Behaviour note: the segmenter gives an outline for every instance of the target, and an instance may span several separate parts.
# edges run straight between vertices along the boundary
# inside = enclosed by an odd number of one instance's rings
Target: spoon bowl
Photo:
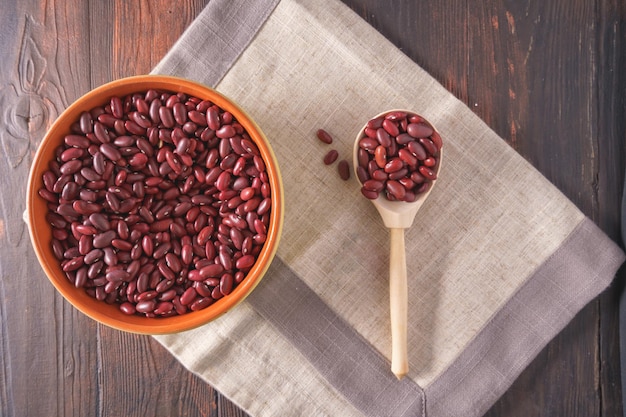
[[[392,348],[391,370],[398,379],[402,379],[408,372],[407,337],[407,312],[408,308],[406,256],[405,249],[404,230],[411,227],[418,212],[433,189],[440,171],[443,154],[441,147],[437,151],[437,163],[434,167],[435,175],[426,191],[419,193],[412,202],[402,201],[391,201],[381,191],[376,199],[370,199],[380,215],[386,228],[390,229],[390,259],[389,263],[390,309]],[[366,124],[359,132],[355,140],[353,151],[353,165],[356,177],[361,182],[358,171],[359,163],[359,143],[365,134]],[[394,113],[405,113],[409,115],[417,115],[416,113],[406,110],[390,110],[377,115],[372,120]],[[428,122],[424,120],[427,125],[431,127],[434,133],[439,135],[435,128]]]

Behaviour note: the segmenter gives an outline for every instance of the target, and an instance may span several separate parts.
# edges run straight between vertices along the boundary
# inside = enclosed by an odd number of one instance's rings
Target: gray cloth
[[[605,289],[624,260],[624,253],[549,182],[448,91],[344,5],[335,0],[320,2],[309,0],[213,0],[153,72],[181,76],[211,85],[240,104],[255,120],[268,137],[282,171],[285,191],[285,225],[277,256],[266,276],[247,300],[216,321],[187,332],[155,337],[186,366],[254,416],[479,416],[485,413],[540,351],[583,307]],[[398,382],[389,369],[390,347],[388,275],[388,233],[373,206],[361,196],[356,179],[341,181],[334,166],[324,166],[322,156],[333,147],[344,158],[349,159],[356,132],[371,116],[392,108],[410,108],[433,122],[444,138],[445,156],[438,183],[406,235],[407,266],[409,278],[408,340],[410,372],[404,380]],[[319,142],[314,135],[322,127],[336,138],[331,146]]]

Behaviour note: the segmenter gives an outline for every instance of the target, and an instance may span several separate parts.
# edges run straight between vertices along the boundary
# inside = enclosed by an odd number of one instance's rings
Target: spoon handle
[[[391,369],[398,379],[402,379],[408,372],[407,343],[407,276],[405,246],[404,235],[404,229],[400,228],[390,228],[390,312],[391,324],[392,352]]]

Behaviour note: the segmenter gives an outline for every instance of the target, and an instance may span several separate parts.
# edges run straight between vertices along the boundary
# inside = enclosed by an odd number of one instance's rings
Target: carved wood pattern
[[[54,73],[54,66],[48,65],[48,61],[55,57],[46,56],[44,51],[55,51],[55,46],[46,34],[46,27],[36,21],[34,17],[27,14],[24,18],[23,30],[20,41],[19,57],[11,82],[4,85],[0,91],[0,115],[2,123],[0,127],[0,140],[3,155],[2,176],[14,176],[10,171],[17,170],[21,173],[18,178],[25,180],[9,193],[4,193],[0,201],[1,203],[4,235],[9,243],[15,246],[19,245],[25,230],[24,223],[15,219],[16,214],[22,213],[25,208],[24,203],[26,179],[32,156],[50,124],[55,120],[61,110],[67,104],[59,88],[58,75]]]

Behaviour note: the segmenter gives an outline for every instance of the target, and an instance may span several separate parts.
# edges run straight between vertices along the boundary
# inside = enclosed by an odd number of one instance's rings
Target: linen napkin
[[[270,141],[282,170],[285,192],[285,222],[280,247],[268,274],[246,301],[218,320],[191,331],[156,337],[178,360],[253,416],[479,416],[485,413],[545,345],[588,303],[609,285],[625,254],[563,195],[454,96],[347,7],[336,0],[212,0],[153,72],[189,78],[210,85],[235,100],[255,119]],[[437,185],[406,235],[409,282],[408,340],[410,372],[399,382],[389,370],[390,348],[388,276],[388,233],[373,206],[360,193],[356,178],[341,180],[334,166],[324,166],[321,158],[332,147],[348,160],[357,131],[371,116],[392,108],[408,108],[427,117],[439,130],[444,141],[445,156]],[[336,139],[330,147],[314,138],[318,128],[325,128]]]

